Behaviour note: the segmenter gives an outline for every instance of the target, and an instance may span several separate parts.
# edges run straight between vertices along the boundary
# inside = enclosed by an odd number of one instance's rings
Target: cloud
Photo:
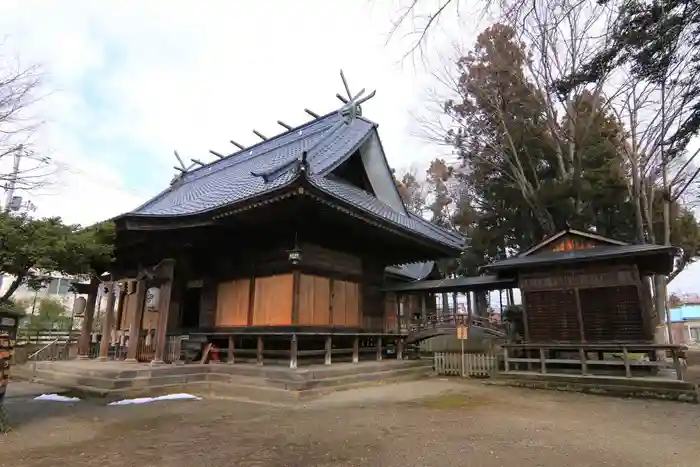
[[[23,64],[40,63],[48,74],[47,92],[51,93],[36,108],[46,122],[36,136],[35,149],[53,159],[53,185],[24,195],[38,206],[38,215],[59,215],[71,222],[86,224],[111,217],[134,208],[163,189],[174,174],[174,148],[182,155],[211,161],[210,148],[223,153],[235,151],[229,139],[250,145],[259,139],[251,133],[254,128],[269,136],[281,131],[277,119],[296,126],[308,120],[304,107],[324,114],[339,106],[334,94],[343,89],[337,71],[343,68],[353,89],[377,89],[377,97],[363,106],[365,115],[379,124],[379,130],[392,167],[426,166],[431,157],[445,154],[443,149],[423,144],[412,135],[411,111],[422,108],[424,92],[431,81],[429,74],[401,61],[408,42],[399,38],[386,46],[391,17],[396,18],[396,1],[320,0],[262,0],[246,2],[210,0],[196,4],[179,0],[138,2],[134,0],[50,2],[27,0],[6,0],[0,3],[0,29],[7,38],[3,52],[19,57]],[[684,273],[670,288],[695,288],[694,273]],[[471,33],[476,29],[460,23],[450,37]],[[439,48],[432,37],[431,48]]]
[[[60,215],[72,222],[89,223],[133,208],[166,186],[174,172],[174,148],[188,158],[211,160],[209,148],[225,153],[235,150],[228,140],[251,144],[257,141],[253,128],[269,136],[282,131],[278,119],[297,126],[311,118],[302,111],[307,107],[324,114],[340,105],[334,94],[343,89],[337,71],[343,67],[353,88],[378,89],[377,97],[365,105],[365,115],[377,122],[392,165],[404,167],[429,158],[434,152],[418,143],[409,135],[410,107],[415,105],[419,82],[415,72],[398,64],[401,55],[395,48],[384,46],[392,4],[313,0],[294,2],[269,0],[254,2],[209,1],[192,9],[192,2],[174,1],[67,2],[55,3],[27,1],[5,2],[0,7],[0,27],[8,37],[5,51],[17,55],[25,63],[40,63],[48,73],[50,95],[39,104],[46,124],[37,135],[36,146],[55,160],[54,184],[41,191],[24,194],[38,205],[40,215]]]

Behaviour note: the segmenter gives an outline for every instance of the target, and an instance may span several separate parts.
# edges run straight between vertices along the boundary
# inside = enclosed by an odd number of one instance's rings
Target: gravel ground
[[[137,406],[106,407],[90,401],[67,404],[12,399],[6,404],[15,429],[0,439],[0,466],[149,466],[270,466],[379,466],[384,467],[519,466],[596,466],[663,467],[700,465],[700,406],[659,401],[625,400],[585,395],[485,386],[477,381],[431,380],[393,384],[336,393],[305,405],[291,407],[269,406],[224,400],[176,401]]]

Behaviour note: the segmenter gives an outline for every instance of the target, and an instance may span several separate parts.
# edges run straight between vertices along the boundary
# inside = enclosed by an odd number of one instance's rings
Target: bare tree
[[[37,65],[24,66],[20,60],[7,54],[0,52],[0,181],[7,189],[8,183],[14,183],[15,189],[26,190],[38,187],[46,181],[49,157],[39,155],[32,147],[33,138],[36,131],[42,123],[34,113],[38,103],[45,95],[41,93],[45,75],[42,69]]]

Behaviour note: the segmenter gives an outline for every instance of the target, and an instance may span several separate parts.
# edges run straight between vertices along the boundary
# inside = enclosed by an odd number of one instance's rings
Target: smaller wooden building
[[[489,274],[516,280],[522,296],[525,343],[652,343],[654,338],[654,330],[660,322],[653,312],[648,287],[644,282],[645,277],[660,274],[669,274],[673,269],[676,247],[645,244],[633,245],[587,232],[567,229],[514,257],[492,263],[484,268]]]

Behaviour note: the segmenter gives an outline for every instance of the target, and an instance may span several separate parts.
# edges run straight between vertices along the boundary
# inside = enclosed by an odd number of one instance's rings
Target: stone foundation
[[[293,369],[282,367],[265,367],[247,364],[202,364],[153,366],[146,364],[132,364],[121,362],[100,362],[88,360],[84,361],[38,362],[35,374],[30,366],[13,368],[13,378],[30,379],[34,376],[34,381],[66,389],[84,397],[97,397],[111,400],[179,392],[271,402],[286,402],[312,398],[329,392],[385,382],[420,378],[432,372],[432,360],[412,360],[358,363],[341,363],[326,366],[322,365]]]
[[[654,399],[671,400],[681,402],[700,403],[700,397],[697,386],[692,383],[666,378],[643,377],[637,378],[592,375],[544,374],[511,371],[507,373],[500,373],[498,377],[487,382],[487,384],[504,385],[527,388],[579,392],[600,395]]]

